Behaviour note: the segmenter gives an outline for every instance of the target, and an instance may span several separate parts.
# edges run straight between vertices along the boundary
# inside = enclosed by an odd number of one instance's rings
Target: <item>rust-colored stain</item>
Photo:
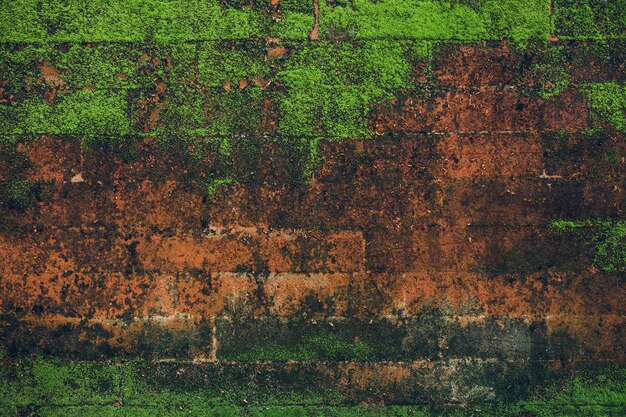
[[[368,123],[379,137],[368,141],[326,142],[321,147],[322,162],[308,185],[290,182],[289,159],[270,141],[262,145],[253,181],[220,188],[208,202],[204,185],[216,162],[210,157],[192,162],[187,152],[149,137],[136,143],[134,159],[97,147],[87,153],[78,142],[51,135],[18,145],[16,152],[27,164],[2,165],[2,178],[25,178],[40,185],[42,197],[25,211],[3,211],[0,239],[0,314],[38,328],[76,327],[82,341],[116,347],[128,352],[141,348],[140,338],[158,338],[161,331],[185,334],[217,320],[272,317],[284,320],[352,320],[401,322],[433,310],[462,329],[487,326],[493,318],[506,329],[509,321],[544,330],[546,340],[553,336],[570,344],[567,360],[590,358],[623,360],[626,287],[620,274],[604,273],[592,267],[586,254],[572,243],[550,233],[546,222],[578,213],[620,214],[626,200],[618,173],[599,178],[592,149],[579,151],[576,167],[547,153],[543,132],[583,130],[591,125],[585,96],[569,90],[547,101],[503,86],[513,80],[515,70],[507,65],[511,51],[506,45],[493,48],[464,46],[436,61],[431,74],[440,86],[457,86],[393,101],[374,109]],[[161,113],[167,106],[167,82],[157,81],[151,95],[140,99],[135,121],[147,133],[159,126]],[[400,387],[411,371],[407,364],[354,367],[350,384],[364,390],[374,377]],[[278,120],[272,100],[264,99],[262,128],[275,130]],[[40,81],[63,88],[63,75],[44,62]],[[199,360],[216,360],[214,346],[193,346],[191,355]],[[163,63],[145,54],[139,60],[146,72]],[[224,90],[249,87],[247,79],[224,83]],[[623,138],[607,130],[607,141],[621,150]],[[284,46],[275,46],[266,53],[275,59],[289,52]],[[234,161],[232,169],[250,170],[245,161]],[[55,342],[43,337],[37,347]]]

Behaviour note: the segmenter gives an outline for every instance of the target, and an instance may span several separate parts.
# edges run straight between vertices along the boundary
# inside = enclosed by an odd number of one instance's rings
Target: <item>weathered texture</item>
[[[159,27],[154,33],[113,31],[114,43],[99,43],[98,31],[76,41],[66,25],[48,35],[61,42],[31,54],[26,44],[5,43],[0,88],[0,184],[0,340],[6,356],[1,393],[14,392],[16,400],[0,402],[9,415],[82,415],[117,411],[175,414],[174,409],[212,404],[219,415],[265,415],[262,407],[278,407],[276,413],[344,415],[341,407],[360,405],[444,406],[514,402],[532,395],[551,377],[582,368],[626,364],[626,289],[624,271],[599,268],[583,236],[558,234],[549,225],[552,220],[623,219],[626,202],[625,134],[594,111],[584,84],[625,82],[623,38],[551,40],[550,44],[521,48],[493,33],[454,45],[381,27],[410,56],[408,81],[381,92],[357,54],[384,48],[356,6],[357,40],[333,29],[338,6],[328,0],[319,7],[322,42],[309,42],[290,18],[314,13],[297,2],[265,1],[227,7],[244,11],[249,26],[231,38],[226,26],[187,35],[188,27]],[[314,103],[294,96],[290,65],[313,65],[343,81],[326,85]],[[354,88],[373,101],[347,107],[319,102],[351,94]],[[11,42],[40,39],[40,33],[18,28]],[[359,70],[345,76],[333,57],[342,57]],[[285,40],[268,36],[282,17]],[[569,3],[557,1],[557,17],[562,20]],[[73,383],[81,372],[95,375],[92,381]],[[311,128],[293,133],[292,119]],[[617,402],[606,409],[619,415],[625,404]],[[146,36],[164,43],[131,43]],[[559,19],[558,34],[572,35]],[[561,68],[568,73],[566,86],[560,86]],[[228,59],[245,62],[245,70],[228,63]],[[114,62],[110,74],[97,65]],[[32,353],[60,359],[30,359]],[[194,400],[177,395],[192,391]]]

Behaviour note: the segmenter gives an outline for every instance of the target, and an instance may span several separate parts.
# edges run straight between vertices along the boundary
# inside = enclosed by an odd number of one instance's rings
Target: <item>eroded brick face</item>
[[[69,359],[146,358],[159,364],[139,378],[161,384],[173,374],[201,387],[202,372],[237,378],[336,388],[344,394],[342,404],[410,404],[487,401],[530,388],[549,370],[566,370],[585,364],[626,361],[624,273],[598,269],[582,237],[553,233],[548,223],[558,219],[622,218],[626,197],[624,193],[626,147],[623,134],[592,116],[587,95],[573,84],[554,97],[543,97],[527,68],[536,58],[503,42],[437,46],[431,61],[414,63],[412,82],[402,96],[374,107],[367,117],[372,137],[319,142],[320,162],[303,182],[297,156],[272,138],[280,136],[280,112],[270,93],[263,100],[263,118],[257,122],[255,161],[237,157],[236,151],[253,140],[244,134],[233,137],[235,157],[221,162],[214,149],[198,158],[186,144],[158,140],[170,80],[160,80],[152,92],[129,90],[130,124],[149,137],[136,137],[126,148],[99,144],[87,150],[74,135],[48,133],[3,147],[0,175],[3,184],[18,178],[38,185],[36,200],[27,207],[14,207],[4,200],[0,228],[0,334],[8,358],[37,352]],[[576,82],[623,81],[623,62],[591,56],[580,45],[561,42],[571,60],[570,70]],[[207,184],[222,165],[240,177],[207,195]],[[144,72],[168,63],[145,54],[138,62]],[[44,66],[42,78],[50,83],[66,74]],[[194,361],[205,367],[186,372],[167,368],[169,362],[181,367]],[[272,60],[288,54],[288,48],[276,45],[266,52]],[[213,102],[204,109],[206,122],[222,110]],[[197,80],[184,80],[206,95]],[[53,94],[68,94],[58,81]],[[19,102],[18,92],[7,101]],[[234,87],[220,86],[220,94]]]

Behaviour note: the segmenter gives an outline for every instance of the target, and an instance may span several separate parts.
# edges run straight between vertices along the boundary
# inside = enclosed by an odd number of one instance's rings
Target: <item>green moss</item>
[[[559,220],[551,222],[550,226],[552,230],[558,233],[573,232],[583,235],[586,239],[588,246],[590,250],[594,266],[605,272],[626,272],[626,221],[605,219],[575,222],[573,221]]]
[[[56,359],[30,358],[13,364],[10,368],[5,371],[8,378],[8,385],[6,389],[9,396],[3,398],[2,402],[15,406],[44,405],[53,405],[58,406],[87,404],[92,405],[109,405],[116,401],[120,382],[120,377],[114,365],[67,362],[62,362]]]
[[[224,178],[211,179],[207,187],[207,195],[209,199],[213,199],[214,196],[217,190],[221,187],[233,184],[235,183],[235,179],[228,177]]]
[[[137,42],[149,39],[164,43],[186,41],[261,38],[271,35],[293,40],[307,38],[314,23],[312,1],[286,0],[281,2],[282,15],[275,23],[264,10],[268,2],[256,1],[253,9],[248,1],[198,0],[183,1],[173,0],[102,0],[86,3],[74,0],[69,2],[58,0],[42,2],[38,0],[19,0],[10,2],[0,11],[0,42],[69,42],[118,41]],[[390,38],[407,38],[425,40],[467,40],[507,38],[521,45],[530,39],[546,39],[551,28],[549,0],[474,0],[468,1],[416,0],[332,0],[319,2],[320,14],[320,35],[331,39],[346,36],[371,39]],[[614,31],[621,27],[607,19],[600,19],[603,29]],[[612,17],[621,17],[618,6],[612,6]],[[593,17],[598,21],[598,12]]]
[[[565,55],[567,51],[566,47],[559,46],[557,47],[549,47],[542,53],[540,58],[530,69],[535,79],[539,86],[539,94],[543,99],[547,99],[559,95],[569,86],[570,80],[570,74],[565,64],[566,60]]]
[[[138,86],[136,82],[138,69],[135,63],[139,56],[139,52],[126,46],[117,44],[110,44],[91,46],[85,46],[81,44],[72,44],[67,52],[58,52],[50,60],[51,65],[57,70],[61,72],[63,80],[73,87],[82,88],[86,87],[103,88],[134,88]]]
[[[326,417],[375,416],[518,416],[588,416],[621,415],[626,408],[626,368],[617,366],[599,368],[592,371],[580,371],[569,377],[555,376],[544,386],[537,386],[529,398],[517,398],[509,403],[497,400],[492,403],[437,406],[425,407],[420,405],[382,406],[345,405],[346,398],[335,392],[298,390],[296,380],[270,380],[242,381],[236,369],[233,375],[223,371],[210,373],[202,367],[179,364],[157,365],[141,361],[124,362],[118,365],[82,362],[65,362],[52,358],[4,359],[0,377],[0,410],[19,411],[23,415],[36,411],[38,416],[163,416],[322,416]]]
[[[199,81],[204,85],[215,87],[222,87],[226,82],[230,82],[236,88],[241,80],[246,80],[251,87],[255,85],[253,81],[267,78],[269,70],[265,57],[265,51],[260,42],[237,42],[233,43],[213,42],[201,43],[198,54],[198,61]]]
[[[599,1],[595,0],[554,0],[554,15],[555,29],[557,36],[565,38],[582,39],[593,39],[619,37],[623,38],[626,33],[626,1],[622,0]]]
[[[378,350],[372,345],[363,341],[348,341],[329,331],[319,331],[305,336],[294,345],[286,345],[275,342],[270,342],[260,347],[248,350],[223,352],[220,356],[228,360],[255,361],[263,360],[280,361],[298,360],[303,361],[328,360],[365,360],[375,358]]]
[[[587,93],[589,97],[590,105],[591,109],[598,115],[605,119],[617,130],[621,132],[626,132],[626,86],[610,82],[604,83],[595,83],[587,85]]]
[[[323,404],[334,405],[342,402],[344,398],[337,390],[308,386],[302,379],[302,373],[288,371],[274,375],[270,372],[243,376],[257,365],[245,365],[225,366],[217,364],[207,366],[197,365],[181,367],[181,364],[157,365],[142,361],[124,363],[120,366],[123,379],[121,391],[125,405],[151,408],[193,410],[199,415],[215,410],[226,409],[230,406],[255,405],[316,405]]]
[[[63,42],[114,41],[136,42],[152,39],[163,43],[177,41],[227,39],[238,39],[264,35],[267,19],[260,10],[253,10],[242,5],[225,5],[219,0],[191,0],[187,1],[167,0],[102,0],[89,2],[52,0],[43,2],[36,0],[20,0],[3,5],[0,11],[0,41],[9,42],[42,42],[46,41]]]
[[[240,5],[228,6],[222,6],[223,2],[216,0],[195,0],[182,2],[174,0],[154,0],[153,8],[155,32],[154,36],[158,41],[165,42],[188,40],[207,40],[244,39],[254,37],[262,37],[266,32],[267,18],[260,12]]]
[[[361,38],[407,38],[425,40],[456,40],[469,41],[483,39],[511,39],[515,44],[523,45],[531,39],[546,40],[551,29],[550,14],[550,2],[546,0],[533,0],[522,2],[515,0],[498,1],[494,0],[462,1],[423,1],[401,0],[352,0],[350,1],[320,2],[320,25],[323,32],[330,38],[352,37]]]
[[[626,272],[626,221],[602,220],[594,221],[594,234],[590,241],[590,245],[594,248],[594,264],[603,271],[613,271]]]
[[[272,407],[254,407],[249,410],[249,416],[254,417],[354,417],[427,417],[433,414],[419,408],[419,407],[403,406],[362,406],[340,407],[307,407],[297,406],[285,407],[276,406]]]
[[[568,416],[594,416],[623,415],[626,410],[626,368],[615,368],[606,370],[596,375],[579,374],[567,381],[559,381],[553,385],[548,387],[533,399],[522,402],[523,410],[537,417]]]
[[[127,103],[126,94],[122,93],[115,94],[108,91],[80,90],[59,96],[58,101],[53,106],[39,97],[33,96],[26,99],[21,103],[5,110],[12,121],[6,124],[8,134],[66,134],[83,136],[88,139],[92,139],[98,136],[104,136],[116,138],[121,137],[129,133],[130,127],[127,112]]]
[[[583,227],[589,226],[589,222],[578,222],[566,220],[556,220],[551,222],[549,226],[551,230],[557,233],[563,233],[567,231]]]
[[[361,43],[340,43],[322,42],[309,46],[304,44],[297,48],[289,59],[277,73],[277,80],[285,86],[286,94],[278,98],[280,119],[278,131],[282,135],[296,137],[327,137],[340,139],[369,137],[372,133],[368,130],[367,117],[371,106],[393,96],[392,90],[407,87],[412,62],[410,58],[412,50],[422,52],[423,48],[414,48],[415,44],[408,42],[380,41],[369,41]]]
[[[289,164],[290,178],[293,184],[308,184],[311,179],[313,174],[318,167],[322,160],[321,152],[319,148],[322,141],[318,138],[309,138],[286,137],[275,140],[287,154]]]
[[[222,406],[184,406],[172,407],[163,406],[155,407],[143,407],[139,406],[129,407],[103,406],[69,407],[58,408],[54,407],[44,407],[37,410],[36,417],[142,417],[184,417],[244,417],[244,407]]]
[[[552,29],[552,25],[550,17],[550,8],[551,2],[546,0],[531,0],[527,1],[509,0],[484,0],[481,4],[479,11],[486,22],[490,39],[510,39],[513,43],[519,47],[526,47],[530,41],[546,41]]]
[[[4,198],[10,208],[20,210],[24,210],[34,206],[39,196],[39,185],[26,180],[14,180],[4,185]]]
[[[162,107],[158,127],[150,134],[155,135],[165,135],[175,138],[181,135],[215,137],[230,137],[258,132],[262,119],[261,106],[263,94],[261,90],[253,88],[240,90],[217,90],[205,91],[185,86],[180,86],[176,88],[171,88],[165,96],[164,100],[168,104]]]

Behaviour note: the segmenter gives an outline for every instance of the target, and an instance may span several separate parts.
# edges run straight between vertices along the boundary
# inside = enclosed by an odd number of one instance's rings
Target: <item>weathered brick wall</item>
[[[370,137],[332,138],[333,128],[317,127],[306,141],[285,135],[280,70],[301,48],[315,48],[315,41],[255,40],[223,42],[228,52],[254,45],[253,58],[269,64],[265,79],[243,78],[214,85],[202,78],[203,41],[190,43],[192,60],[176,54],[176,45],[117,43],[106,59],[128,60],[126,70],[100,85],[83,85],[73,67],[63,67],[70,45],[88,54],[108,44],[55,43],[55,55],[15,58],[25,44],[5,43],[1,125],[3,134],[0,179],[4,185],[27,180],[29,205],[5,191],[0,227],[0,330],[9,384],[21,394],[16,404],[6,401],[8,413],[93,414],[190,407],[196,402],[172,396],[162,405],[157,394],[166,389],[213,390],[232,415],[249,415],[248,402],[276,408],[277,415],[287,415],[290,407],[370,404],[436,405],[497,403],[525,398],[552,373],[625,362],[624,272],[599,269],[583,237],[556,233],[548,226],[552,220],[621,219],[625,205],[624,134],[593,109],[585,84],[625,82],[623,39],[603,40],[603,50],[592,40],[563,40],[522,48],[509,41],[428,42],[428,53],[411,61],[410,83],[393,91],[393,98],[374,103],[366,117]],[[38,385],[36,372],[20,370],[22,359],[37,354],[99,367],[100,389],[66,374],[43,398],[28,394],[27,384]],[[63,101],[82,91],[105,92],[108,102],[103,126],[87,111],[73,110]],[[549,97],[540,67],[556,49],[562,59],[554,66],[567,70],[568,86]],[[46,120],[33,122],[32,97],[47,106]],[[199,94],[199,106],[189,113],[181,110],[180,91],[185,99]],[[243,107],[228,107],[224,93],[243,100]],[[319,139],[319,164],[306,147]],[[289,397],[289,392],[310,392],[315,397]],[[211,122],[233,123],[223,133]],[[225,137],[232,149],[224,156],[221,146]],[[258,109],[258,119],[247,114],[247,107]],[[223,185],[214,185],[226,172],[230,175]],[[606,412],[623,412],[623,402]],[[72,64],[88,66],[85,57]]]

